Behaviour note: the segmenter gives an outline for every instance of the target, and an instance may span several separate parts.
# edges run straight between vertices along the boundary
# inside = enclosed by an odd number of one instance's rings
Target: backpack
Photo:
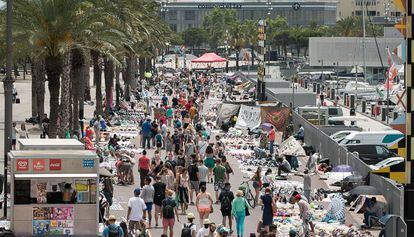
[[[192,232],[191,227],[195,224],[191,223],[189,225],[185,224],[183,226],[181,234],[181,237],[192,237]]]
[[[225,192],[224,194],[223,192],[223,198],[221,202],[221,210],[223,211],[227,211],[231,210],[231,202],[229,196],[229,192]]]
[[[174,208],[171,204],[172,200],[164,200],[163,202],[163,206],[162,210],[163,218],[167,219],[171,219],[174,218]]]
[[[108,237],[120,237],[120,233],[119,228],[121,227],[117,226],[115,227],[110,225],[109,228],[109,232]]]

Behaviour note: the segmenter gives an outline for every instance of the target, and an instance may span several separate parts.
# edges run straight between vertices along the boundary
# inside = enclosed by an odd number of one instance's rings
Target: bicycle
[[[244,195],[249,205],[253,208],[257,205],[255,198],[255,197],[252,193],[250,188],[249,181],[244,181],[240,184],[239,189],[239,190],[243,191]]]

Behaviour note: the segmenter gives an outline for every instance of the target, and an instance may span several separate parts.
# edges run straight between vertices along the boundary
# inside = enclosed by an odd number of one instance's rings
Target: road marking
[[[110,210],[117,211],[124,211],[124,209],[121,204],[117,203],[113,203],[113,204],[110,208]]]

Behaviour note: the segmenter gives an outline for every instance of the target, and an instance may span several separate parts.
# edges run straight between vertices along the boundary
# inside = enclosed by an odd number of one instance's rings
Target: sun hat
[[[187,219],[195,219],[195,217],[193,213],[188,213],[187,215]]]
[[[116,221],[116,217],[114,215],[110,215],[108,219],[110,221]]]
[[[207,225],[211,224],[211,221],[208,219],[204,219],[203,224],[203,225]]]

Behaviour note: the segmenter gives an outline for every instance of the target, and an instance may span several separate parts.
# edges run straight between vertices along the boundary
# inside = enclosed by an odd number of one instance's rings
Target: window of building
[[[189,10],[188,11],[184,11],[184,20],[195,20],[195,11]]]
[[[168,19],[171,20],[177,20],[177,11],[175,10],[171,10],[169,11],[168,12]]]
[[[177,32],[177,24],[170,24],[170,28],[173,32]]]

